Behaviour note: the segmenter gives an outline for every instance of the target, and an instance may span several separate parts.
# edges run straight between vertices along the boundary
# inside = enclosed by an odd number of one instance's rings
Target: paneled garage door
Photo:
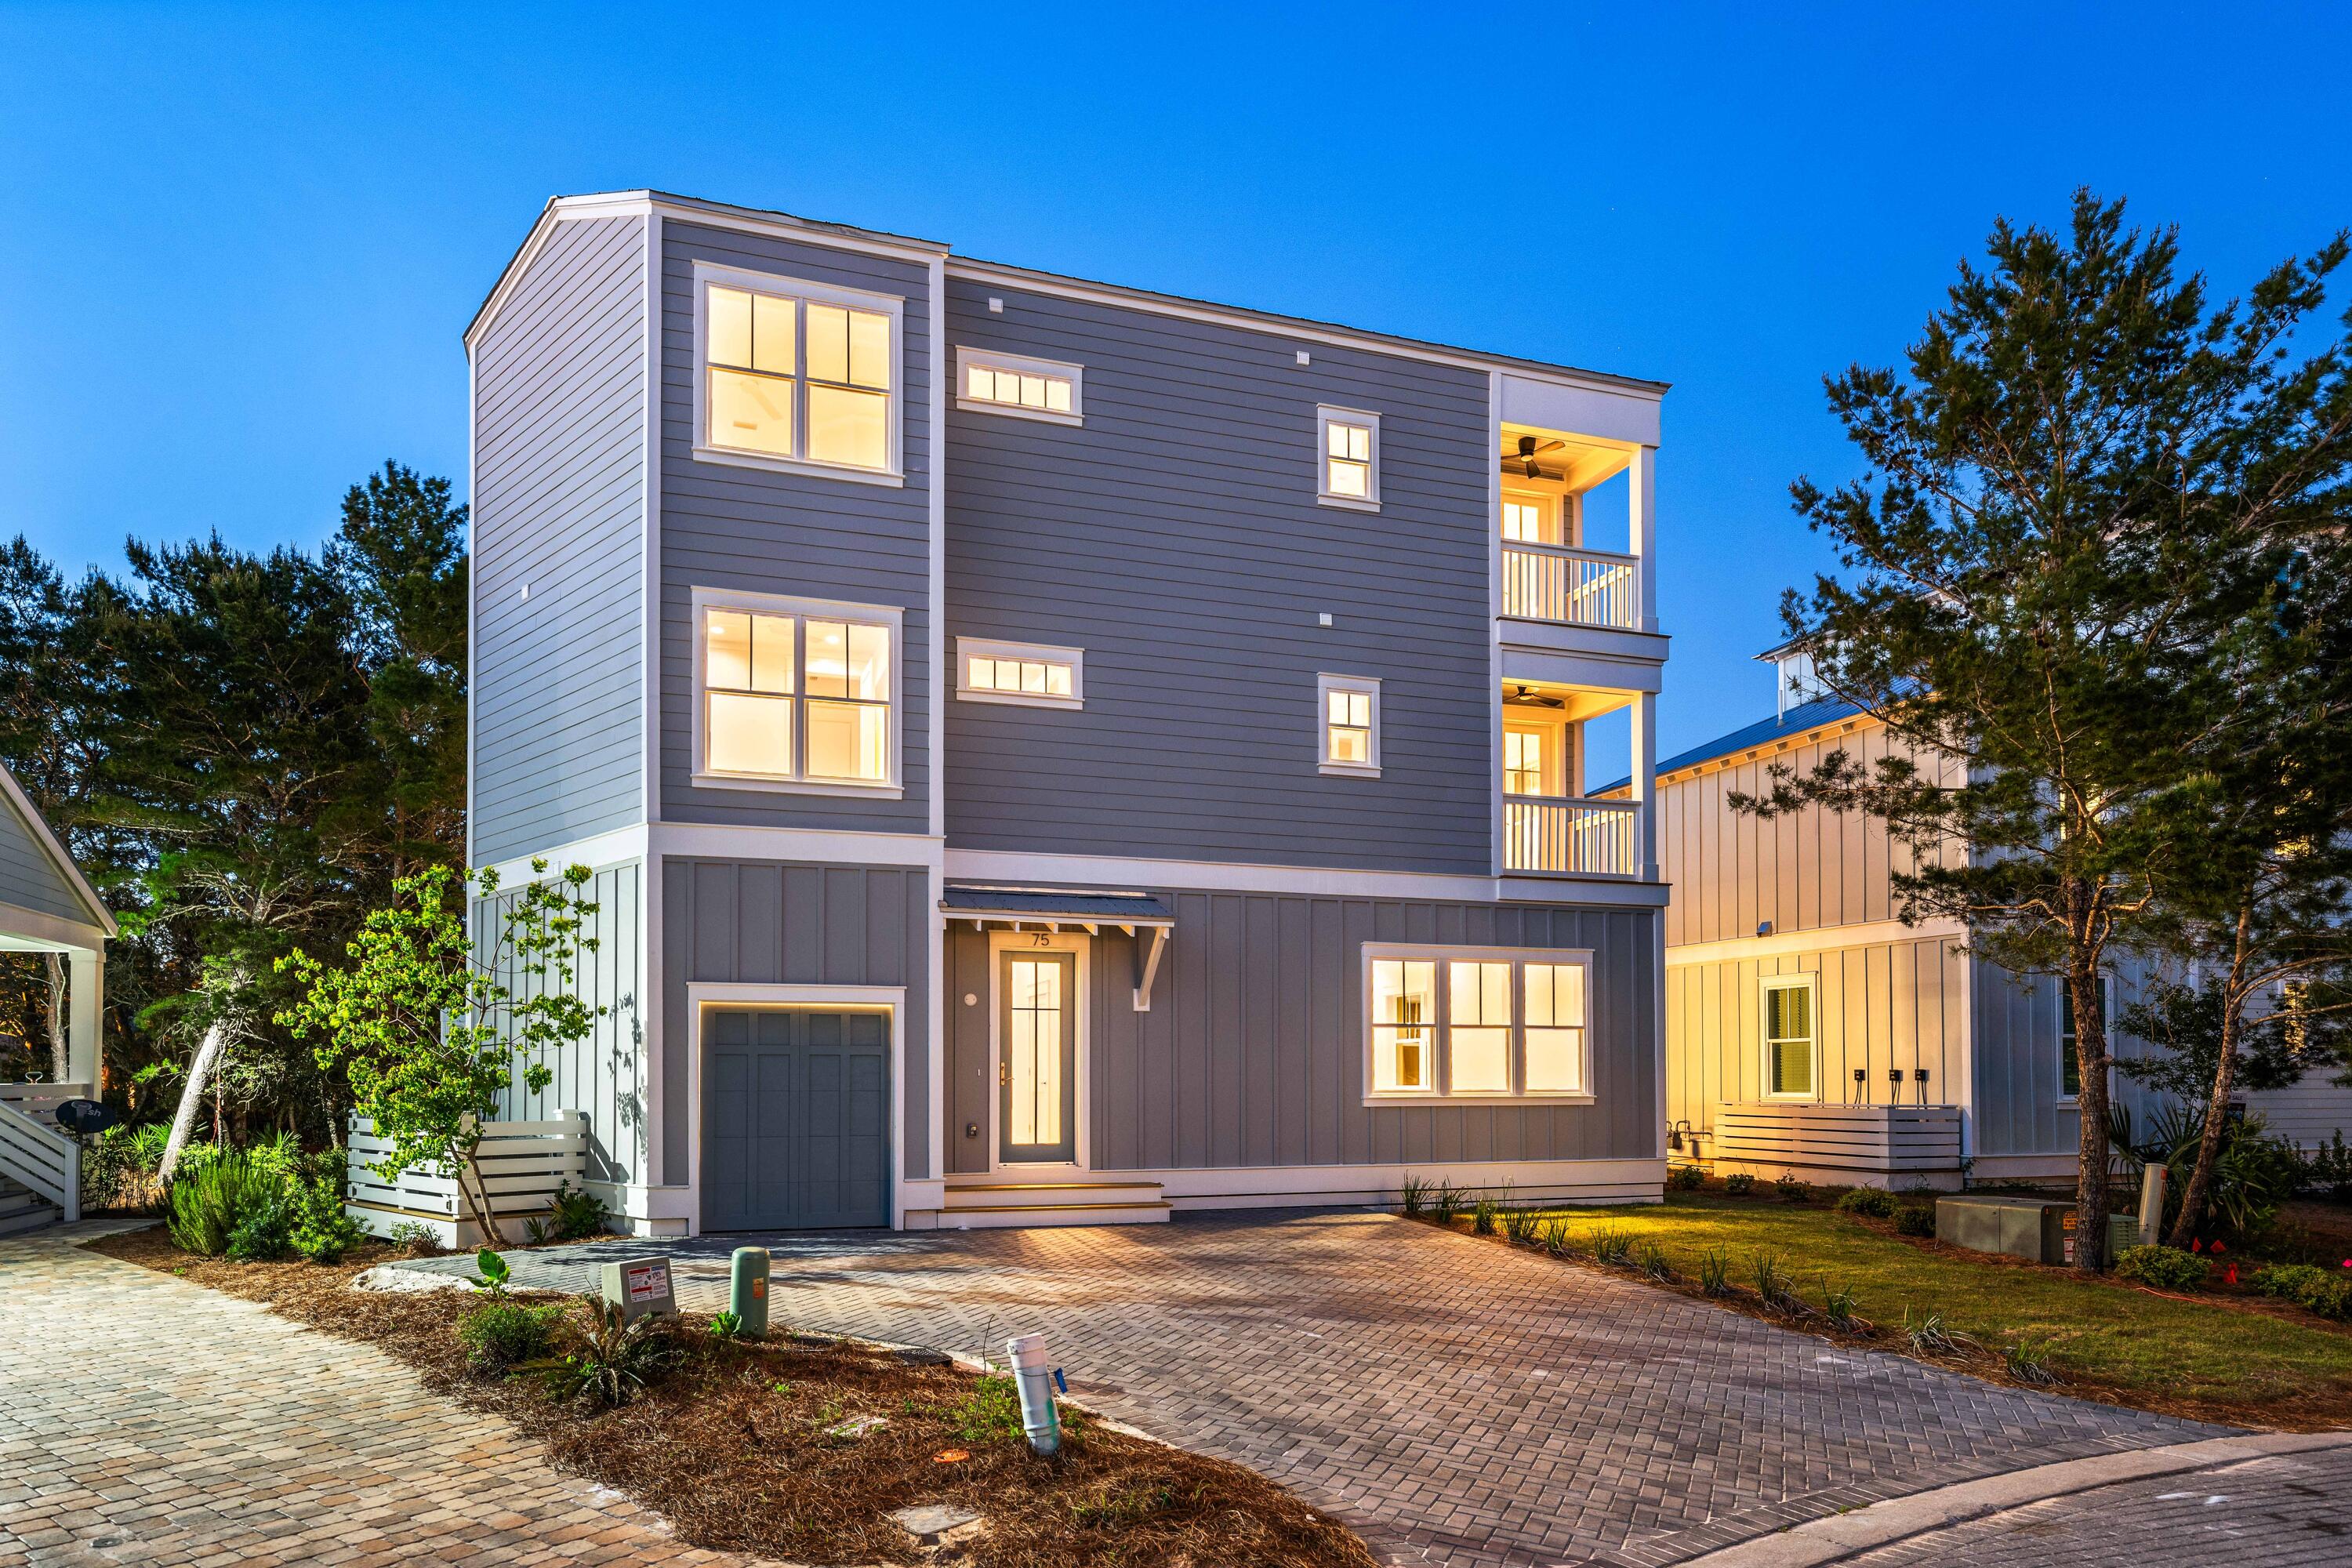
[[[713,1009],[705,1017],[704,1131],[701,1158],[702,1226],[709,1231],[883,1226],[889,1224],[888,1018],[883,1012]]]

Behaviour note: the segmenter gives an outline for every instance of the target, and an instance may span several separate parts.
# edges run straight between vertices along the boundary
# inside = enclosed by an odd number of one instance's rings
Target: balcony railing
[[[1638,805],[1628,801],[1514,795],[1504,798],[1505,869],[1513,873],[1638,875]]]
[[[1503,614],[1512,617],[1637,631],[1642,629],[1638,558],[1572,547],[1512,541],[1503,544]]]

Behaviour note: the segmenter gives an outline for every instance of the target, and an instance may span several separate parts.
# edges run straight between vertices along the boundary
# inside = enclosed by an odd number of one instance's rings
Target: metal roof
[[[940,907],[943,912],[969,917],[990,917],[1001,919],[1091,920],[1130,924],[1173,924],[1173,910],[1160,897],[1140,892],[1109,892],[1016,888],[950,886],[944,889]]]
[[[1751,749],[1864,712],[1860,706],[1839,698],[1824,696],[1790,709],[1785,715],[1766,718],[1656,763],[1654,772],[1659,777]],[[1631,785],[1629,777],[1591,791],[1597,798]]]

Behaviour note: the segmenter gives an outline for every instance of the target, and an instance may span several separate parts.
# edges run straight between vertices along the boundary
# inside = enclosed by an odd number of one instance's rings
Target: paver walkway
[[[1855,1352],[1664,1292],[1390,1216],[1327,1215],[1104,1228],[758,1238],[774,1253],[773,1312],[790,1325],[971,1352],[1041,1330],[1081,1400],[1169,1440],[1247,1463],[1354,1524],[1391,1561],[1472,1564],[1601,1563],[1648,1568],[1870,1501],[2037,1464],[2213,1436],[2224,1429],[1989,1384],[1890,1355]],[[723,1304],[730,1239],[678,1243],[613,1242],[511,1255],[520,1283],[589,1289],[601,1260],[663,1249],[674,1255],[683,1305],[709,1311]],[[456,1258],[407,1267],[464,1269]]]
[[[749,1560],[680,1547],[655,1513],[546,1466],[532,1441],[425,1392],[411,1371],[373,1349],[313,1332],[251,1303],[69,1246],[71,1237],[113,1228],[102,1223],[0,1238],[0,1568],[98,1568],[104,1564],[199,1564],[255,1568],[278,1563],[738,1564]]]

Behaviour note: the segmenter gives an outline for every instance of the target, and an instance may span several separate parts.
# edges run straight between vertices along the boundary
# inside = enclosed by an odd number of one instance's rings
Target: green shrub
[[[307,1261],[326,1265],[335,1264],[364,1237],[364,1231],[343,1209],[343,1176],[339,1170],[331,1175],[316,1175],[301,1183],[295,1191],[294,1220],[287,1240],[292,1250]]]
[[[1832,1327],[1842,1331],[1866,1335],[1874,1331],[1874,1325],[1855,1311],[1856,1294],[1851,1287],[1832,1288],[1824,1276],[1821,1281],[1824,1298],[1824,1314]]]
[[[391,1246],[405,1251],[436,1255],[444,1250],[433,1227],[418,1221],[402,1221],[391,1226],[388,1237]]]
[[[1751,1271],[1758,1295],[1767,1308],[1794,1316],[1810,1314],[1811,1308],[1797,1295],[1793,1280],[1781,1265],[1778,1254],[1759,1248],[1753,1255]]]
[[[233,1234],[262,1216],[265,1209],[274,1205],[282,1209],[285,1183],[281,1173],[257,1163],[243,1152],[233,1151],[206,1159],[194,1173],[176,1176],[170,1189],[169,1231],[174,1242],[185,1250],[216,1258],[227,1252]],[[251,1245],[267,1237],[266,1226],[248,1238]],[[290,1219],[281,1219],[282,1226],[290,1227]]]
[[[289,1195],[282,1188],[262,1200],[257,1206],[247,1212],[231,1230],[224,1250],[230,1260],[241,1262],[273,1261],[284,1258],[291,1249],[291,1236],[296,1221],[295,1208]]]
[[[1431,1191],[1430,1184],[1425,1179],[1408,1173],[1402,1178],[1401,1185],[1401,1211],[1406,1217],[1421,1217],[1429,1208]]]
[[[1893,1218],[1898,1234],[1908,1237],[1932,1237],[1937,1233],[1937,1212],[1932,1204],[1909,1203],[1897,1206]]]
[[[2137,1246],[2124,1249],[2116,1262],[2116,1271],[2118,1277],[2158,1289],[2174,1289],[2192,1288],[2204,1282],[2210,1272],[2210,1266],[2204,1258],[2179,1249],[2162,1246]]]
[[[1495,1234],[1499,1205],[1494,1196],[1483,1194],[1477,1198],[1473,1209],[1473,1233],[1480,1236]]]
[[[541,1359],[549,1354],[563,1310],[558,1305],[528,1305],[503,1299],[488,1299],[469,1309],[458,1321],[456,1334],[472,1366],[483,1372],[503,1372],[525,1363]]]
[[[1570,1223],[1565,1215],[1553,1215],[1543,1220],[1538,1234],[1537,1240],[1546,1253],[1555,1258],[1566,1257],[1572,1249],[1570,1236]]]
[[[1899,1205],[1892,1193],[1884,1189],[1865,1186],[1853,1188],[1841,1194],[1834,1206],[1839,1213],[1885,1219],[1894,1217]]]
[[[583,1189],[571,1189],[567,1179],[560,1179],[547,1216],[526,1221],[527,1238],[532,1245],[584,1239],[604,1234],[609,1226],[610,1211],[602,1200]]]
[[[1699,1258],[1700,1284],[1703,1293],[1710,1297],[1720,1297],[1728,1294],[1731,1258],[1727,1248],[1717,1245],[1705,1250]]]
[[[2011,1375],[2021,1383],[2036,1386],[2054,1386],[2060,1380],[2047,1363],[2047,1348],[2028,1340],[2003,1348],[2004,1363]]]
[[[1661,1245],[1645,1237],[1635,1245],[1632,1258],[1633,1265],[1648,1278],[1660,1282],[1672,1282],[1675,1278],[1669,1256]]]
[[[1725,1184],[1727,1192],[1733,1195],[1745,1195],[1753,1192],[1757,1181],[1752,1173],[1739,1173],[1727,1176]]]
[[[1705,1186],[1706,1173],[1696,1164],[1682,1164],[1670,1167],[1667,1176],[1667,1185],[1670,1190],[1684,1191],[1698,1191]]]
[[[2279,1265],[2265,1268],[2250,1279],[2252,1288],[2262,1294],[2291,1302],[2335,1321],[2352,1321],[2352,1279],[2346,1272],[2308,1265]]]
[[[1781,1201],[1792,1204],[1804,1204],[1811,1200],[1811,1189],[1806,1184],[1790,1174],[1784,1173],[1774,1182],[1775,1192]]]
[[[1511,1207],[1504,1210],[1500,1217],[1504,1235],[1514,1244],[1528,1244],[1533,1241],[1540,1215],[1538,1210],[1526,1207]]]
[[[80,1171],[82,1205],[85,1212],[106,1210],[151,1211],[162,1205],[163,1194],[155,1175],[171,1131],[166,1123],[152,1123],[135,1127],[121,1123],[82,1142]]]
[[[1463,1207],[1467,1194],[1449,1181],[1440,1181],[1431,1200],[1431,1211],[1440,1224],[1450,1226]]]
[[[1615,1225],[1604,1223],[1596,1226],[1591,1236],[1590,1245],[1591,1253],[1595,1259],[1604,1264],[1622,1265],[1629,1260],[1635,1239],[1633,1233],[1622,1229]]]
[[[580,1346],[544,1373],[550,1395],[559,1399],[588,1399],[614,1408],[629,1402],[656,1376],[677,1363],[683,1353],[674,1341],[663,1318],[650,1314],[628,1321],[619,1306],[585,1294],[578,1298]],[[494,1298],[490,1305],[507,1304]]]

